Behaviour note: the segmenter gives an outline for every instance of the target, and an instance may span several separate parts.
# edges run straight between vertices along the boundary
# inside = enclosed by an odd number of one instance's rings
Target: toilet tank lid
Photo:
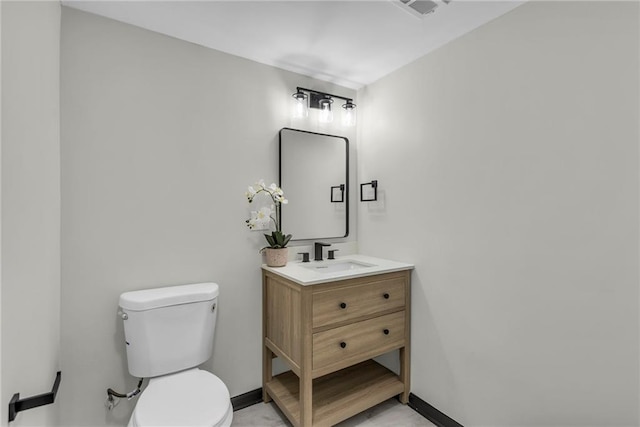
[[[192,284],[126,292],[120,295],[119,304],[120,308],[136,311],[141,311],[168,306],[214,300],[219,295],[219,286],[215,283],[199,283]]]

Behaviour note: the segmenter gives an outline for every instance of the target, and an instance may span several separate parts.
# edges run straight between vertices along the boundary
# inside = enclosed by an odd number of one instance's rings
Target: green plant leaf
[[[271,235],[265,234],[264,235],[267,241],[271,247],[274,247],[276,243],[275,239]]]

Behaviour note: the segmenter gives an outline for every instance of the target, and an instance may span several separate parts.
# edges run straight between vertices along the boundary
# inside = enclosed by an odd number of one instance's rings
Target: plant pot
[[[265,250],[266,258],[266,262],[267,266],[272,267],[282,267],[286,265],[288,260],[288,248],[266,248]]]

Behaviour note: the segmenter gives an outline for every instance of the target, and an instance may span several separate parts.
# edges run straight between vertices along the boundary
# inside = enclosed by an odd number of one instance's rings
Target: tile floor
[[[435,427],[435,425],[409,407],[400,403],[395,399],[390,399],[337,425],[340,427],[354,427],[358,426],[365,427],[416,427],[420,426]],[[266,404],[259,403],[235,412],[231,427],[290,427],[291,425],[286,418],[273,403]]]

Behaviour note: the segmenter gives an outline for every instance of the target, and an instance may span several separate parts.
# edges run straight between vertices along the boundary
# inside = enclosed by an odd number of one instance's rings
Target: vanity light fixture
[[[329,123],[333,121],[333,115],[332,106],[335,97],[346,102],[342,106],[344,110],[343,119],[344,126],[355,126],[356,118],[355,110],[356,106],[352,98],[348,98],[341,96],[304,88],[297,86],[297,91],[292,95],[295,103],[293,113],[293,118],[303,118],[308,116],[308,108],[316,109],[320,109],[318,120],[322,123]]]

